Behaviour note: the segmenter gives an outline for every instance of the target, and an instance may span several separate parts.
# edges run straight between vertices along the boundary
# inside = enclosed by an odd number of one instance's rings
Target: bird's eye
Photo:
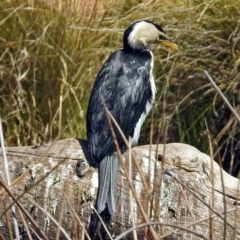
[[[159,40],[167,40],[167,37],[163,35],[159,35]]]

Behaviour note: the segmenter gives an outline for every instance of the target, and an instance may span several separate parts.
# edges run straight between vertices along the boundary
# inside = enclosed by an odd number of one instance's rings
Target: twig
[[[55,240],[59,240],[60,236],[60,227],[62,224],[63,215],[64,211],[65,199],[66,187],[68,184],[68,178],[64,185],[63,190],[63,195],[61,204],[59,218],[58,222],[58,226],[56,235]]]
[[[183,230],[187,232],[189,232],[201,238],[202,239],[203,239],[207,240],[208,239],[201,234],[188,228],[185,228],[177,225],[165,223],[159,222],[151,222],[149,223],[145,223],[138,225],[134,228],[133,227],[125,231],[115,238],[114,240],[120,240],[125,236],[132,232],[134,230],[135,230],[148,226],[157,225],[164,226],[168,226],[176,228]]]
[[[29,240],[33,240],[31,235],[27,224],[25,219],[24,218],[22,213],[21,210],[18,209],[19,215],[22,221],[26,232]]]
[[[227,211],[227,202],[226,198],[225,189],[223,175],[222,163],[223,162],[219,161],[219,164],[221,168],[220,173],[222,186],[223,196],[223,200],[224,214],[225,212],[224,219],[224,231],[223,236],[224,238],[222,239],[227,240],[227,213],[226,215]],[[238,219],[236,215],[236,225],[235,223],[236,227],[235,227],[237,230],[237,221],[238,223],[237,219]],[[237,191],[237,195],[236,199],[238,199],[238,195],[239,191]],[[236,230],[233,231],[236,232]],[[237,214],[237,211],[236,212]]]
[[[238,113],[236,111],[231,105],[227,99],[216,84],[209,74],[205,69],[204,72],[207,76],[209,80],[215,89],[222,98],[231,111],[235,116],[239,122],[240,124],[240,117]]]
[[[217,215],[216,214],[212,214],[211,216],[203,218],[204,219],[200,219],[194,222],[184,226],[186,228],[188,228],[195,225],[203,222],[208,220],[212,217],[217,217]],[[220,213],[220,215],[228,213],[235,211],[238,211],[236,210],[240,209],[240,207],[236,205],[236,208],[229,209],[228,211]],[[170,236],[171,234],[172,236],[172,233],[168,233],[164,235],[162,235],[162,237],[163,239]],[[232,239],[236,239],[238,238],[234,238]],[[179,230],[176,231],[179,232]],[[237,232],[236,233],[237,235]]]
[[[214,209],[200,197],[193,191],[187,186],[180,181],[176,176],[173,176],[175,180],[183,186],[195,197],[206,206],[213,212],[222,220],[224,221],[224,217],[223,217],[217,212],[218,211]],[[230,223],[227,221],[225,222],[233,229],[235,229],[234,225]],[[240,234],[240,231],[238,230],[237,229],[237,233]]]
[[[31,231],[33,235],[34,233],[34,240],[36,239],[41,240],[43,239],[39,236],[39,235],[31,226],[30,224],[28,227]]]
[[[232,239],[237,240],[238,236],[237,232],[238,224],[238,219],[239,215],[238,211],[239,213],[238,208],[238,204],[236,204],[235,211],[235,225],[234,234],[234,238]],[[240,182],[238,182],[238,189],[236,198],[237,200],[239,196],[239,192]],[[224,226],[226,229],[225,224],[226,226],[226,221],[225,219]],[[226,200],[224,197],[225,201],[226,203]]]
[[[128,149],[129,151],[129,178],[132,180],[132,156],[131,157],[132,153],[131,154],[132,150],[130,143],[130,136],[129,138],[129,144],[130,148]],[[134,214],[133,207],[131,207],[131,215],[133,227],[135,227],[135,219]],[[131,189],[129,189],[129,197],[130,205],[133,206],[133,198]],[[136,240],[137,240],[137,233],[134,229],[133,234],[133,239]],[[131,180],[131,184],[132,182]]]
[[[21,204],[14,196],[8,188],[0,178],[0,184],[10,196],[13,200],[13,204],[16,203],[19,208],[25,215],[29,220],[33,226],[37,229],[43,238],[43,239],[48,240],[48,239],[44,232],[42,232],[42,231],[38,226],[31,216]]]
[[[232,113],[237,119],[240,124],[240,117],[236,110],[234,109],[222,92],[216,84],[212,78],[206,70],[204,70],[204,72],[207,76],[210,82],[226,104]],[[224,208],[226,212],[226,203],[224,186],[223,181],[222,170],[221,173],[221,178],[223,190],[224,197],[223,202],[224,200]],[[226,227],[227,221],[226,216],[225,214],[224,221],[224,239],[226,239]],[[236,229],[238,228],[235,228],[235,235],[236,233]],[[212,159],[212,154],[211,157]],[[237,224],[237,221],[236,222]]]
[[[107,228],[104,222],[98,212],[94,207],[94,205],[92,208],[100,220],[106,232],[107,232],[108,236],[111,240],[113,240],[113,238],[112,238],[110,233]]]
[[[42,159],[49,151],[55,144],[60,138],[61,135],[66,128],[67,126],[62,130],[61,134],[58,135],[54,140],[42,153],[36,161],[34,161],[32,165],[34,165],[40,162]],[[24,177],[31,171],[31,167],[26,170],[17,178],[11,183],[10,187],[14,186],[14,185]]]
[[[81,226],[83,230],[84,231],[81,231],[85,233],[88,240],[92,240],[91,239],[84,225],[80,219],[78,215],[74,209],[69,202],[68,198],[66,196],[66,201],[73,213]]]
[[[25,191],[17,197],[15,201],[21,200],[19,199],[24,196],[26,192],[30,190],[31,188],[35,186],[42,181],[46,177],[51,174],[52,170],[53,171],[61,164],[67,159],[65,158],[62,160],[54,167],[41,178],[27,189],[27,191]],[[46,149],[46,150],[42,152],[42,153],[36,161],[34,161],[34,164],[36,164],[42,160],[42,159],[55,144],[59,139],[62,133],[64,132],[68,125],[66,125],[63,129],[62,131]],[[21,179],[31,171],[31,167],[26,170],[17,178],[9,185],[9,189],[10,188],[17,183]],[[12,207],[14,203],[11,203],[9,207],[0,215],[0,219],[4,213],[5,215],[5,211],[6,211]],[[0,191],[0,195],[2,192],[3,191]]]
[[[132,150],[132,157],[139,173],[142,181],[143,185],[147,192],[147,196],[150,202],[151,200],[152,202],[151,194],[145,179],[144,175],[143,175],[141,167],[140,167],[138,162]],[[114,124],[119,132],[124,142],[128,149],[131,147],[128,142],[121,129],[116,121],[109,111],[108,110],[108,114],[111,119],[111,120]],[[155,212],[155,208],[153,205],[152,207]]]
[[[13,240],[13,236],[11,223],[10,222],[9,211],[5,209],[7,209],[6,199],[5,198],[6,193],[4,191],[2,194],[2,200],[3,208],[5,213],[5,217],[8,230],[9,235],[9,239],[12,240]]]
[[[116,121],[109,111],[108,111],[106,107],[105,108],[106,112],[108,121],[113,138],[114,143],[116,147],[118,155],[122,169],[123,169],[128,182],[138,206],[141,214],[144,219],[148,224],[149,222],[149,221],[148,217],[145,212],[142,205],[132,184],[130,179],[125,165],[124,164],[118,144],[115,133],[113,128],[112,123],[112,121],[117,128],[121,135],[123,134],[124,139],[126,140],[125,136],[124,135],[121,130]],[[159,236],[154,229],[150,226],[150,231],[154,239],[159,239]],[[128,142],[126,141],[127,144],[125,145],[128,145]]]
[[[206,11],[215,0],[211,0],[213,1],[208,2],[208,4],[206,4],[205,8],[204,8],[199,17],[197,20],[197,22],[199,22]]]
[[[208,134],[207,135],[210,151],[211,165],[212,187],[212,201],[211,205],[214,210],[215,206],[215,178],[214,174],[213,157],[213,151],[210,136],[207,121],[205,117],[205,121],[206,129]],[[214,230],[214,218],[210,218],[210,239],[213,240],[215,239]],[[210,214],[210,211],[209,212]]]
[[[43,208],[38,204],[32,200],[30,198],[29,201],[36,206],[45,214],[57,225],[55,226],[58,226],[64,235],[64,236],[67,240],[71,240],[71,239],[65,230],[62,226],[59,226],[59,223],[54,219],[50,213],[49,213]]]
[[[25,194],[26,193],[32,188],[42,181],[56,169],[57,169],[59,165],[61,165],[65,160],[66,162],[67,158],[65,158],[62,160],[48,172],[41,178],[32,185],[25,191],[17,197],[15,198],[16,200],[14,201],[19,201]],[[12,207],[14,203],[11,203],[8,207],[0,216],[0,219],[4,213],[5,214],[6,211]],[[29,170],[27,169],[23,174]],[[29,169],[31,169],[30,167]],[[9,187],[11,187],[10,185]],[[0,193],[1,195],[1,191]]]
[[[149,183],[148,186],[149,190],[152,188],[153,184],[151,177],[152,165],[152,157],[151,159],[152,153],[151,155],[152,151],[153,135],[153,129],[154,125],[153,127],[154,112],[154,108],[153,106],[151,113],[151,117],[150,134],[150,140],[149,153],[149,157],[148,174],[148,179]],[[148,201],[150,202],[149,212],[150,220],[152,217],[152,213],[153,207],[152,209],[153,204],[153,200],[150,200],[152,201]]]
[[[0,231],[0,240],[6,240],[4,237],[1,233]]]
[[[0,118],[0,143],[2,150],[4,165],[6,178],[7,180],[7,185],[10,185],[11,183],[11,181],[9,173],[8,162],[7,160],[5,147],[4,142],[3,132],[2,128],[2,124],[1,115]],[[17,216],[14,204],[11,208],[12,215],[14,227],[15,237],[18,240],[20,240],[19,228],[17,220]]]
[[[194,222],[195,222],[195,218],[191,208],[188,202],[187,197],[183,189],[182,185],[179,185],[182,195],[186,204],[187,208],[189,211],[191,217],[193,221]],[[196,232],[198,230],[196,225],[194,225]]]

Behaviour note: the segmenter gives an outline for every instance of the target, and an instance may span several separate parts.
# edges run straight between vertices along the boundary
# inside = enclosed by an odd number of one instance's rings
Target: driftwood
[[[215,239],[238,239],[240,236],[238,200],[240,195],[238,191],[239,180],[222,171],[218,164],[213,162],[213,176],[211,172],[211,158],[190,145],[175,143],[171,143],[166,145],[152,146],[151,155],[148,146],[136,147],[132,149],[138,161],[150,192],[144,188],[139,172],[132,159],[132,183],[144,210],[148,217],[150,222],[159,222],[163,224],[159,227],[153,226],[161,236],[168,236],[164,239],[210,239],[213,232]],[[76,174],[76,163],[85,163],[84,155],[78,141],[74,138],[58,141],[52,145],[28,147],[12,147],[6,148],[10,175],[13,185],[9,188],[16,198],[22,195],[18,200],[31,216],[49,239],[55,239],[59,227],[44,213],[47,212],[58,221],[72,239],[81,239],[82,224],[87,225],[97,189],[97,170],[90,167],[83,177],[79,178]],[[117,211],[108,230],[114,238],[133,226],[132,221],[133,216],[135,225],[142,224],[146,222],[142,216],[134,198],[130,199],[130,187],[122,168],[119,172],[118,187],[118,198]],[[0,204],[0,232],[8,240],[8,233],[4,211],[4,204]],[[26,222],[33,237],[42,234],[30,222],[28,218],[24,215]],[[9,206],[12,200],[6,192],[1,188],[1,202]],[[5,183],[5,175],[2,158],[0,164],[0,176]],[[143,239],[147,233],[146,228],[138,232],[139,239]],[[129,152],[124,155],[125,166],[129,167]],[[21,231],[23,239],[27,239],[25,231]],[[24,229],[21,218],[18,220],[20,227]],[[60,232],[60,239],[66,239],[65,235]],[[127,239],[133,239],[131,232]],[[34,204],[35,203],[42,207],[44,211]],[[0,159],[3,151],[0,147]],[[149,176],[149,162],[150,164],[150,179]],[[82,222],[77,219],[76,214]]]

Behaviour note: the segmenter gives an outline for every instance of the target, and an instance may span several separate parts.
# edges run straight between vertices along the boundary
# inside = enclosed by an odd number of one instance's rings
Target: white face
[[[160,31],[152,24],[148,22],[142,21],[140,22],[139,22],[135,25],[133,30],[130,34],[128,40],[130,45],[134,48],[140,48],[144,46],[148,46],[150,44],[155,42],[159,40],[159,37],[160,35],[164,37],[165,38],[167,38],[166,34],[161,31]]]

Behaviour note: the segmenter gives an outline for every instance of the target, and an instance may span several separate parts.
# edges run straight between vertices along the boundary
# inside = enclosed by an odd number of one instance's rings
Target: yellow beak
[[[160,42],[167,47],[169,47],[173,49],[178,50],[178,45],[171,42],[167,40],[164,40]]]

